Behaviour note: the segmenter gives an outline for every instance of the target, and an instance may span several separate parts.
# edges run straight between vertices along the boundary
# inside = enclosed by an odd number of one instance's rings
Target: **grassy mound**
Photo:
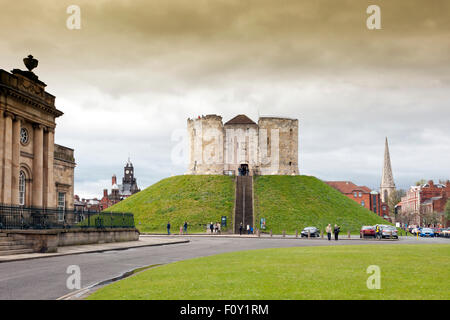
[[[258,228],[260,218],[266,218],[266,231],[273,230],[274,233],[280,233],[284,230],[289,233],[294,233],[297,228],[299,232],[306,226],[314,226],[324,230],[328,224],[341,226],[341,231],[345,233],[349,230],[354,234],[359,234],[360,227],[364,225],[387,224],[386,220],[383,219],[342,194],[317,178],[309,176],[259,176],[254,179],[254,195],[255,223]]]
[[[220,222],[222,216],[227,216],[227,226],[231,227],[234,203],[234,179],[228,176],[196,175],[186,175],[184,176],[177,176],[161,180],[155,184],[109,208],[104,211],[123,212],[133,212],[136,227],[142,232],[158,232],[167,233],[166,226],[170,220],[172,233],[177,233],[186,220],[189,225],[188,232],[205,232],[205,224],[212,222]]]
[[[102,288],[88,298],[93,300],[98,299],[121,300],[119,299],[182,300],[225,300],[243,299],[248,300],[279,299],[438,299],[450,300],[450,261],[449,257],[450,245],[360,245],[352,246],[299,247],[293,248],[253,250],[229,253],[177,262],[147,270],[129,278]],[[368,289],[367,282],[373,271],[367,273],[370,265],[378,265],[380,273],[380,289]]]

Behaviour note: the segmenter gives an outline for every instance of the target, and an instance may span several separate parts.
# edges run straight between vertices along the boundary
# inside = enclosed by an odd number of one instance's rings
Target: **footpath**
[[[55,253],[31,253],[11,255],[4,256],[0,256],[0,263],[7,262],[51,257],[71,255],[87,253],[102,252],[116,250],[124,250],[132,248],[168,245],[184,243],[188,243],[190,241],[179,237],[175,238],[163,237],[154,237],[140,236],[138,241],[117,242],[111,243],[96,244],[73,246],[58,247],[58,251]]]

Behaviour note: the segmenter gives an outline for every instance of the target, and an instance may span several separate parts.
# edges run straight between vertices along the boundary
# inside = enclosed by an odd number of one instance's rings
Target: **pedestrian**
[[[250,225],[247,225],[247,234],[250,234]]]
[[[184,226],[184,233],[187,234],[187,230],[188,226],[187,222],[185,221],[183,228]]]
[[[250,233],[253,234],[253,227],[251,225],[250,229]]]
[[[212,235],[214,232],[214,226],[212,221],[210,224],[210,231]]]
[[[239,234],[242,235],[243,228],[243,224],[241,221],[239,228]]]
[[[326,231],[328,239],[328,241],[331,241],[331,235],[332,229],[331,224],[328,224],[327,228],[326,226]]]
[[[215,231],[214,229],[215,233],[218,234],[218,224],[216,221],[215,225],[215,229],[214,227]]]
[[[340,231],[340,227],[335,224],[334,230],[335,240],[338,241],[338,236]]]
[[[169,221],[167,224],[167,230],[169,236],[170,234],[170,230],[171,226]]]
[[[221,232],[221,224],[218,222],[217,224],[218,234],[222,233]]]

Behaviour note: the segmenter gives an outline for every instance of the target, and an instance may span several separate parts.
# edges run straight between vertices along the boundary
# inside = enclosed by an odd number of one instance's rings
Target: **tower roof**
[[[395,188],[394,178],[393,177],[390,158],[388,143],[388,141],[387,136],[385,142],[385,146],[384,163],[382,173],[381,187],[388,188]]]
[[[245,115],[241,114],[242,115],[238,115],[227,122],[226,121],[225,125],[234,124],[251,124],[255,125],[257,124]]]

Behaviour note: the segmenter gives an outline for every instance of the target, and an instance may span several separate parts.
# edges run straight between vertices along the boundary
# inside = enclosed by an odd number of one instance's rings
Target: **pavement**
[[[80,290],[88,288],[93,290],[116,279],[121,279],[131,271],[143,267],[161,265],[188,259],[213,255],[228,252],[269,248],[316,246],[331,246],[375,244],[380,245],[433,244],[450,244],[450,239],[434,238],[418,238],[410,237],[397,240],[368,240],[355,238],[350,241],[330,241],[323,239],[298,239],[294,237],[273,237],[239,236],[227,235],[223,236],[187,235],[183,236],[141,235],[139,242],[153,244],[136,247],[126,247],[126,243],[106,244],[109,245],[123,245],[119,248],[96,247],[94,252],[78,252],[73,254],[49,256],[45,253],[46,259],[19,260],[0,263],[0,300],[25,299],[53,299],[74,297]],[[74,289],[69,289],[67,283],[71,276],[70,266],[79,266],[81,287]],[[181,242],[168,245],[156,245],[157,241],[165,243],[171,240]],[[81,246],[73,250],[81,250]]]
[[[138,241],[117,242],[111,243],[96,244],[86,245],[70,246],[58,247],[57,252],[53,253],[34,253],[0,256],[0,263],[7,262],[54,257],[87,253],[102,252],[116,250],[126,250],[131,248],[135,248],[149,246],[157,246],[175,244],[190,242],[187,239],[162,237],[140,237]]]

